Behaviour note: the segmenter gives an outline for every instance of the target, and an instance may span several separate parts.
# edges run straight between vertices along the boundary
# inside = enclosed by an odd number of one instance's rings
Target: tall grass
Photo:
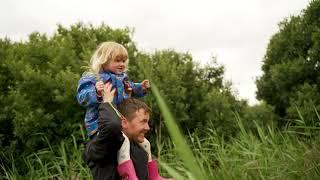
[[[198,166],[208,179],[318,179],[320,176],[320,142],[316,137],[306,138],[299,133],[295,133],[291,130],[281,132],[277,130],[269,128],[262,128],[256,125],[258,134],[257,135],[245,130],[242,125],[240,118],[238,122],[241,133],[236,137],[227,142],[209,127],[206,137],[200,137],[195,134],[191,134],[185,139],[194,156],[194,165]],[[19,173],[13,160],[11,167],[3,167],[3,179],[91,179],[90,172],[84,164],[81,158],[82,148],[74,144],[71,149],[66,149],[66,144],[62,142],[59,147],[57,152],[50,148],[30,155],[23,158],[28,171],[28,173],[22,177]],[[177,179],[203,179],[194,174],[185,163],[186,162],[176,149],[177,144],[170,140],[165,140],[160,154],[161,160],[160,162],[161,166],[166,172],[161,172]],[[7,158],[14,159],[12,157]]]
[[[161,167],[161,173],[172,177],[176,180],[183,179],[195,179],[199,180],[216,179],[320,179],[320,145],[319,136],[313,135],[319,133],[319,128],[305,126],[302,117],[294,127],[289,125],[285,131],[281,131],[268,127],[261,127],[255,122],[255,133],[244,128],[241,118],[235,113],[236,118],[240,133],[227,142],[218,134],[214,131],[214,127],[207,127],[207,134],[201,137],[196,134],[189,134],[186,138],[181,134],[179,128],[155,85],[154,84],[152,90],[157,100],[160,108],[171,139],[166,138],[161,140],[162,143],[157,146],[160,150],[158,155]],[[73,136],[73,141],[68,143],[63,141],[56,147],[52,147],[48,141],[48,148],[25,157],[22,157],[28,172],[25,176],[20,175],[13,157],[5,157],[12,162],[10,167],[1,166],[2,174],[2,179],[92,179],[90,172],[84,163],[81,158],[83,146],[78,146]],[[311,135],[309,130],[313,131]]]
[[[263,128],[256,124],[257,135],[245,129],[238,114],[235,114],[240,132],[237,137],[233,138],[226,144],[223,137],[221,137],[213,131],[214,127],[208,128],[208,132],[206,137],[199,137],[196,135],[189,135],[189,147],[186,143],[165,102],[156,86],[153,83],[152,91],[155,96],[172,140],[167,146],[169,150],[162,155],[162,159],[167,162],[176,162],[170,166],[164,163],[163,168],[167,170],[172,176],[176,176],[176,179],[182,177],[190,179],[292,179],[316,179],[320,178],[320,142],[317,136],[312,136],[312,134],[319,134],[320,127],[310,127],[306,126],[299,110],[297,111],[300,117],[300,125],[288,126],[286,131],[281,131],[273,129],[269,127]],[[320,116],[315,109],[319,121],[320,123]],[[308,136],[300,137],[301,133]],[[179,171],[187,175],[179,174]],[[172,167],[176,167],[176,172]],[[314,131],[311,134],[310,130]],[[191,152],[190,148],[194,149]]]
[[[208,129],[207,137],[199,137],[195,134],[188,136],[189,144],[202,168],[206,170],[206,176],[210,179],[320,179],[320,142],[317,136],[302,137],[300,132],[294,133],[293,129],[297,128],[289,126],[287,131],[280,131],[269,127],[263,128],[256,123],[256,129],[259,134],[255,134],[243,128],[241,119],[237,116],[237,121],[240,132],[237,137],[232,138],[229,142],[225,142],[224,139],[217,134],[212,129]],[[170,142],[166,142],[163,149],[167,149],[161,156],[162,161],[171,162],[171,167],[177,167],[175,168],[184,174],[186,170],[181,170],[185,165],[181,159],[172,147],[174,145]],[[299,125],[300,131],[301,128],[310,129],[310,127],[303,127]],[[196,179],[201,179],[197,177]]]
[[[51,147],[50,143],[48,141],[48,148],[32,154],[26,157],[22,157],[24,161],[24,167],[26,165],[27,173],[22,176],[16,167],[16,164],[13,157],[11,159],[12,164],[11,167],[6,167],[2,164],[1,166],[3,173],[2,178],[7,179],[13,180],[26,179],[66,179],[92,179],[89,169],[85,165],[82,159],[82,155],[83,147],[77,145],[75,138],[72,136],[73,140],[72,144],[66,145],[63,140],[60,145],[56,147]],[[58,149],[52,149],[56,148]]]

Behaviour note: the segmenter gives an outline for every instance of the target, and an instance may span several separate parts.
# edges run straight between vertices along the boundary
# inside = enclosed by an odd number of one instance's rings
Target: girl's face
[[[121,74],[125,72],[126,66],[126,59],[124,59],[120,57],[116,57],[116,58],[112,60],[108,63],[103,64],[102,67],[104,71],[110,71],[116,74]]]

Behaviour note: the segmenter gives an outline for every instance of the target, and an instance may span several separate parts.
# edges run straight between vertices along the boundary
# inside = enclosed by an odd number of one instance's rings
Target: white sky
[[[310,0],[192,0],[164,0],[158,1],[146,0],[32,0],[1,0],[0,13],[0,39],[6,36],[13,40],[25,39],[32,31],[50,34],[56,30],[58,23],[66,26],[81,21],[85,23],[101,24],[102,22],[114,28],[122,28],[127,26],[135,29],[134,39],[140,50],[151,51],[172,48],[181,52],[189,51],[197,62],[207,62],[212,55],[217,56],[217,62],[226,66],[225,79],[233,81],[233,87],[240,97],[249,100],[250,104],[256,104],[255,93],[256,87],[254,82],[257,76],[262,74],[261,69],[262,61],[269,40],[274,33],[278,31],[278,23],[286,17],[297,15],[309,4]]]

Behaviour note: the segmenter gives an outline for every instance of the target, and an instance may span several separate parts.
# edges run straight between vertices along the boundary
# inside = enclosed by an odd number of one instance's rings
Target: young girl
[[[144,80],[140,83],[134,83],[128,80],[128,77],[126,73],[128,61],[128,55],[127,51],[123,45],[113,42],[103,42],[97,49],[94,53],[91,59],[90,64],[90,70],[83,75],[79,81],[78,85],[77,94],[77,99],[79,103],[87,109],[85,117],[85,125],[89,138],[92,139],[96,135],[98,127],[97,121],[98,117],[98,107],[102,100],[102,95],[104,84],[108,82],[112,82],[112,88],[115,89],[115,96],[113,102],[113,104],[117,105],[123,101],[131,96],[141,97],[145,95],[147,91],[150,87],[149,80]]]

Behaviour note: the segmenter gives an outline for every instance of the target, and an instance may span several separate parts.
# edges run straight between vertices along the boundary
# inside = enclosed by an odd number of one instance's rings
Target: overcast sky
[[[0,13],[0,39],[6,36],[13,40],[19,40],[26,39],[27,35],[34,31],[51,35],[56,29],[58,23],[66,26],[81,21],[85,23],[99,24],[104,23],[114,28],[130,27],[135,29],[134,39],[140,50],[152,52],[156,49],[158,50],[172,48],[180,52],[190,52],[196,61],[205,63],[213,56],[217,56],[217,62],[226,66],[225,79],[231,81],[235,90],[241,98],[248,99],[251,105],[256,103],[255,95],[256,87],[254,82],[257,76],[262,74],[261,69],[262,61],[269,40],[274,33],[278,31],[278,23],[286,17],[297,15],[309,4],[310,0],[161,0],[155,1],[149,0],[35,0],[1,0]]]

